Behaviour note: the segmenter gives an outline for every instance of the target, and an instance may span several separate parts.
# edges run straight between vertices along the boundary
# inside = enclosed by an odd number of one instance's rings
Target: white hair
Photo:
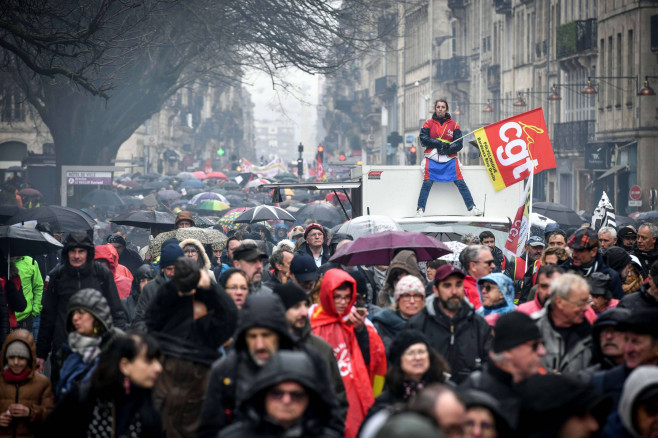
[[[617,237],[617,232],[615,228],[613,227],[608,226],[604,226],[599,229],[598,233],[599,237],[600,235],[605,233],[609,233],[612,240],[616,239]]]

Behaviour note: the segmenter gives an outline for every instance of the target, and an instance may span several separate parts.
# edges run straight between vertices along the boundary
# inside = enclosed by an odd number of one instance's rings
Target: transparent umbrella
[[[347,234],[351,235],[354,239],[365,236],[384,231],[403,231],[402,227],[390,217],[382,215],[367,215],[354,218],[344,223],[338,228],[337,233]]]

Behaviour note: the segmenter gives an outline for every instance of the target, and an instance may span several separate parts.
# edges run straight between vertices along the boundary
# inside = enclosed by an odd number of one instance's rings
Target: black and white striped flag
[[[611,203],[607,195],[604,191],[597,207],[594,211],[592,216],[591,223],[593,230],[599,230],[601,227],[608,226],[616,228],[616,222],[614,208]]]

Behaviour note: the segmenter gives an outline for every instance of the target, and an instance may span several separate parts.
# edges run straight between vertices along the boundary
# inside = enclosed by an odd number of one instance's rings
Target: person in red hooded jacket
[[[328,342],[333,349],[344,384],[349,405],[345,427],[345,438],[355,438],[362,422],[375,399],[382,391],[386,369],[385,349],[382,341],[372,325],[366,325],[367,311],[363,308],[353,308],[357,296],[355,279],[343,269],[330,269],[323,276],[320,291],[320,305],[314,310],[310,320],[313,333]]]
[[[94,260],[97,260],[105,265],[113,275],[119,295],[121,299],[129,297],[132,285],[133,277],[129,270],[118,262],[119,258],[117,251],[111,244],[107,244],[103,245],[99,245],[95,247],[95,255]]]

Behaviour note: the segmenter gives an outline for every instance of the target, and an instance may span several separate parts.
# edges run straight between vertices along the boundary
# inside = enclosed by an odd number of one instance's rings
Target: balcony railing
[[[584,153],[586,144],[595,140],[595,120],[582,120],[573,122],[559,123],[554,124],[553,143],[553,147],[556,152],[576,151]]]
[[[395,79],[397,78],[394,76],[383,76],[385,77],[375,78],[375,95],[378,96],[391,95],[395,92],[396,88]]]
[[[441,60],[437,61],[437,69],[436,78],[438,81],[461,80],[465,80],[469,78],[468,59],[467,57],[457,56],[446,60]]]
[[[597,47],[597,19],[589,19],[587,20],[579,20],[571,22],[558,26],[556,33],[556,54],[557,58],[563,58],[593,50]]]
[[[511,12],[512,6],[512,0],[494,0],[493,2],[494,4],[496,13],[501,14],[507,14]]]

